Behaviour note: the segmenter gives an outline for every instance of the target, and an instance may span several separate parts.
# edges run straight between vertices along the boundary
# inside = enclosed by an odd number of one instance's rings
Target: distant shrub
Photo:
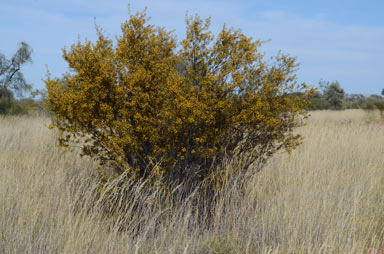
[[[252,166],[260,168],[269,156],[281,149],[293,150],[300,142],[300,136],[292,132],[301,123],[306,114],[304,107],[312,90],[304,84],[297,84],[295,73],[297,66],[295,58],[280,54],[274,58],[274,63],[265,62],[258,49],[262,42],[253,40],[237,30],[224,27],[216,39],[208,30],[210,22],[196,17],[186,19],[187,35],[178,47],[172,34],[161,28],[147,24],[146,13],[138,13],[122,24],[122,34],[117,40],[117,45],[103,35],[101,29],[97,27],[98,39],[96,43],[79,42],[62,51],[71,71],[60,78],[49,78],[45,81],[48,92],[46,106],[53,114],[53,124],[60,132],[59,140],[61,145],[68,146],[73,142],[79,143],[84,154],[98,159],[101,165],[100,172],[107,178],[113,173],[117,175],[126,174],[141,179],[152,179],[153,183],[199,183],[204,180],[212,179],[212,185],[218,182],[223,171],[224,161],[237,161],[236,174],[244,172]],[[294,91],[301,91],[303,96],[286,96]]]
[[[323,89],[323,95],[328,104],[330,109],[339,110],[343,109],[344,107],[345,92],[344,90],[340,85],[338,81],[332,82],[320,81],[320,85]]]
[[[39,103],[31,98],[22,98],[24,99],[15,100],[14,103],[12,111],[12,114],[17,115],[24,115],[29,114],[33,112],[37,112],[39,109]]]
[[[0,114],[7,115],[25,115],[38,110],[39,106],[38,102],[37,102],[30,98],[15,99],[13,95],[13,92],[4,87],[0,87]]]
[[[383,102],[373,99],[369,99],[371,98],[367,99],[362,103],[361,108],[365,110],[375,110],[379,109],[380,110],[382,108]]]
[[[377,101],[375,104],[376,108],[380,111],[381,118],[384,118],[384,101]]]
[[[324,110],[329,108],[329,106],[326,100],[322,98],[310,98],[309,102],[310,102],[308,106],[307,107],[308,110]]]
[[[7,88],[3,87],[0,86],[0,114],[8,114],[12,112],[12,110],[14,103],[14,97],[12,91],[8,90]]]

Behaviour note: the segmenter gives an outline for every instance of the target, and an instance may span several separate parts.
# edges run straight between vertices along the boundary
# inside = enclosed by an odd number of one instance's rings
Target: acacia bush
[[[297,69],[296,59],[280,53],[268,62],[259,50],[262,43],[244,35],[241,31],[224,26],[216,38],[209,30],[210,20],[195,16],[186,18],[186,37],[178,45],[173,34],[164,29],[150,24],[145,12],[137,12],[121,25],[122,34],[114,41],[106,37],[100,27],[96,26],[98,38],[96,43],[79,41],[68,49],[63,48],[63,56],[71,69],[60,78],[48,77],[45,81],[48,92],[46,106],[53,114],[52,126],[58,129],[60,145],[67,146],[76,144],[82,148],[82,154],[97,158],[100,163],[99,172],[106,178],[126,174],[137,179],[149,179],[153,184],[188,183],[197,183],[210,178],[212,183],[217,183],[224,170],[224,161],[233,163],[231,174],[242,174],[252,167],[259,170],[268,157],[280,149],[292,150],[300,143],[300,136],[293,133],[294,128],[301,124],[306,114],[304,107],[312,90],[303,83],[297,82],[295,73]],[[299,90],[303,96],[286,96]]]

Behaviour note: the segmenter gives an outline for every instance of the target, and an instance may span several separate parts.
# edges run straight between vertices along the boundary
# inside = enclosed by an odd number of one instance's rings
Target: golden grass
[[[216,204],[212,225],[208,227],[196,222],[198,216],[192,212],[190,200],[185,200],[183,206],[171,211],[164,211],[147,206],[135,213],[127,206],[125,214],[109,219],[104,219],[97,205],[91,206],[86,202],[101,202],[95,196],[95,188],[92,177],[96,163],[86,158],[80,158],[76,151],[66,153],[56,146],[54,132],[48,130],[49,119],[33,117],[0,117],[0,253],[213,253],[363,253],[384,246],[384,125],[380,127],[378,112],[368,113],[356,110],[338,112],[326,111],[313,113],[307,125],[297,130],[305,136],[304,144],[290,154],[280,153],[271,158],[263,170],[245,183],[247,187],[246,195],[241,195],[235,187],[227,191]],[[136,228],[140,225],[140,231],[118,230],[122,223],[131,225],[127,228]],[[150,195],[137,193],[131,199],[151,199]]]

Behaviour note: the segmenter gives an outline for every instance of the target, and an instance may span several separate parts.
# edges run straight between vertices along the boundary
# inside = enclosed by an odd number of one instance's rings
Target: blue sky
[[[95,40],[94,19],[113,39],[115,35],[120,35],[120,24],[129,17],[128,3],[132,12],[148,7],[147,12],[153,23],[174,31],[180,41],[184,37],[185,29],[184,19],[187,11],[191,14],[198,13],[202,18],[212,16],[212,29],[216,34],[225,22],[227,26],[241,29],[247,35],[259,40],[271,40],[260,49],[268,55],[275,55],[279,50],[297,57],[301,65],[297,74],[300,81],[316,86],[320,79],[331,81],[338,80],[347,93],[379,94],[384,86],[383,74],[384,44],[384,1],[330,0],[315,1],[275,0],[251,1],[239,0],[235,1],[201,0],[133,0],[129,1],[111,0],[107,1],[97,0],[0,0],[0,52],[9,57],[16,51],[19,42],[26,41],[33,49],[33,64],[24,66],[23,71],[27,80],[37,88],[44,88],[44,83],[40,80],[45,77],[47,65],[53,76],[60,76],[67,71],[67,65],[61,57],[63,47],[84,39]]]

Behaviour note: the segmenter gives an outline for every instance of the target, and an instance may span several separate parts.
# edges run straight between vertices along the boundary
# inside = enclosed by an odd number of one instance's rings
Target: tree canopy
[[[323,89],[323,94],[331,109],[341,110],[343,107],[343,101],[345,97],[345,92],[343,88],[340,85],[338,81],[333,82],[329,82],[321,81],[320,84]]]
[[[21,70],[22,65],[32,62],[31,53],[32,55],[32,48],[25,42],[21,42],[20,46],[14,55],[9,59],[6,58],[5,55],[0,53],[0,85],[2,88],[10,90],[14,92],[19,96],[22,96],[23,92],[30,91],[32,87],[31,85],[27,83]]]

